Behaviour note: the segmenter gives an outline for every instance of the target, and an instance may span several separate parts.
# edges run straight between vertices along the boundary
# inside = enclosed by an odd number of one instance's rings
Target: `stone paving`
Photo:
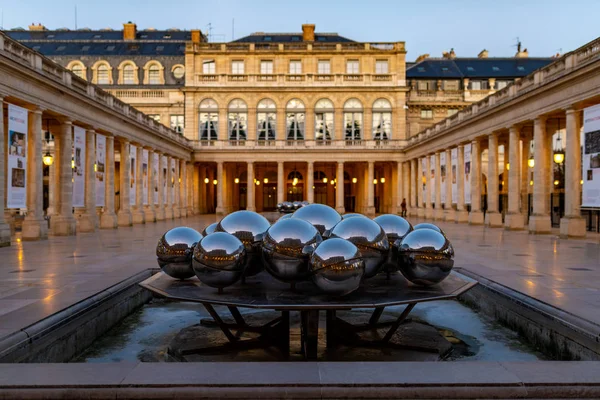
[[[154,251],[158,238],[169,228],[185,224],[200,230],[217,218],[213,215],[203,215],[184,219],[167,221],[112,230],[104,230],[72,237],[51,237],[48,241],[34,242],[22,242],[17,238],[10,247],[0,249],[0,338],[34,323],[56,312],[80,301],[145,269],[156,266]],[[440,227],[445,230],[456,250],[456,265],[600,325],[600,243],[596,236],[588,239],[560,239],[554,235],[531,235],[527,233],[441,222]]]

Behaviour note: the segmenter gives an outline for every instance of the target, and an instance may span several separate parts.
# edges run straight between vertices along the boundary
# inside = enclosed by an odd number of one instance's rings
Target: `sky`
[[[210,23],[213,41],[228,41],[255,32],[300,32],[302,23],[315,23],[317,32],[334,32],[360,42],[406,42],[408,62],[425,52],[436,58],[453,47],[457,56],[474,57],[485,47],[491,57],[514,56],[518,37],[532,57],[544,57],[573,50],[598,37],[600,31],[597,19],[600,14],[600,0],[395,0],[294,0],[177,0],[173,1],[157,0],[0,0],[1,26],[5,29],[20,27],[26,28],[30,23],[41,23],[50,29],[75,28],[75,8],[77,8],[77,27],[95,29],[106,28],[121,29],[124,22],[131,21],[136,23],[139,29],[149,28],[166,29],[170,28],[207,30]]]

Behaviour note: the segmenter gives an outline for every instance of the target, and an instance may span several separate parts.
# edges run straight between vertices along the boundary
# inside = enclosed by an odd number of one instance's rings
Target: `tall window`
[[[360,101],[356,99],[349,99],[344,105],[344,113],[345,135],[345,140],[349,141],[356,140],[360,140],[361,138],[363,115],[363,107]]]
[[[158,123],[162,122],[161,121],[161,119],[160,114],[148,114],[148,117],[154,120]]]
[[[388,140],[391,138],[392,120],[392,109],[391,105],[389,101],[384,99],[379,99],[374,102],[373,107],[373,140]]]
[[[265,74],[273,74],[273,61],[269,60],[262,60],[260,64],[260,73],[264,75]]]
[[[131,85],[136,83],[135,80],[135,67],[131,64],[126,64],[123,68],[123,84]]]
[[[247,105],[242,99],[236,99],[231,101],[228,107],[228,126],[229,140],[234,141],[245,141],[247,138]]]
[[[97,69],[97,83],[101,85],[104,84],[110,84],[109,69],[108,65],[104,64],[101,64]]]
[[[474,90],[485,90],[489,89],[489,85],[487,80],[471,80],[469,83],[469,89]]]
[[[265,99],[260,101],[257,108],[257,136],[259,141],[267,141],[276,139],[276,105],[271,99]]]
[[[155,84],[159,84],[161,83],[160,78],[160,67],[156,64],[154,64],[149,67],[148,72],[148,83],[152,85]]]
[[[330,141],[334,131],[334,105],[329,99],[320,99],[315,106],[315,140],[318,142]]]
[[[349,74],[358,74],[359,72],[359,61],[357,60],[347,60],[346,67],[346,73]]]
[[[218,138],[218,106],[216,102],[211,99],[206,99],[201,102],[199,107],[200,111],[200,127],[199,125],[200,133],[199,131],[200,140],[208,141],[217,140]]]
[[[420,80],[417,83],[417,87],[418,91],[430,91],[435,90],[435,82],[432,81]]]
[[[378,74],[388,74],[389,72],[388,65],[388,61],[386,60],[376,60],[375,69],[375,73]]]
[[[422,109],[420,113],[421,117],[421,119],[433,119],[433,110],[429,109]]]
[[[234,60],[231,65],[232,69],[231,73],[234,74],[238,74],[240,75],[245,73],[244,70],[244,61],[242,60]]]
[[[302,65],[300,60],[291,60],[289,66],[289,73],[292,74],[301,74],[302,72]]]
[[[318,60],[318,74],[331,74],[331,68],[330,61],[328,60]]]
[[[184,125],[184,115],[170,115],[170,128],[179,133],[183,133]]]
[[[77,63],[72,66],[71,71],[72,72],[80,78],[85,79],[84,70],[82,65],[78,63]]]
[[[203,61],[203,74],[215,74],[216,69],[215,68],[215,61],[213,60],[207,60]]]
[[[444,90],[449,91],[456,91],[460,89],[460,82],[457,80],[446,80],[443,82],[443,86]]]
[[[509,84],[512,82],[508,80],[497,80],[495,86],[496,90],[500,90],[504,88]]]
[[[303,102],[297,99],[293,99],[288,102],[286,109],[286,133],[287,131],[286,140],[304,140],[305,114],[305,107]]]

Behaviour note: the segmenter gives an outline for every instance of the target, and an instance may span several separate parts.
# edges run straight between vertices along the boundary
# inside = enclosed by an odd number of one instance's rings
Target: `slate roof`
[[[86,40],[123,41],[123,30],[117,30],[112,31],[102,30],[47,30],[43,31],[15,30],[8,30],[3,32],[13,39],[18,41],[41,40],[66,40],[70,41],[77,40]],[[187,41],[191,40],[191,31],[153,30],[141,30],[136,32],[136,40],[142,40],[161,41],[165,40],[176,41]]]
[[[302,42],[302,32],[298,33],[255,33],[235,40],[232,42],[245,43],[279,43]],[[346,38],[335,33],[315,33],[315,42],[336,43],[343,43],[354,42],[353,40]]]
[[[544,66],[556,60],[552,58],[457,58],[455,59],[426,59],[407,68],[406,75],[407,79],[429,78],[442,79],[481,78],[512,78],[523,77]]]

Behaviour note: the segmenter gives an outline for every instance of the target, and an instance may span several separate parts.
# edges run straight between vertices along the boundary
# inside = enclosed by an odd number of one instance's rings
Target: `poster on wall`
[[[446,202],[446,154],[447,153],[444,152],[440,153],[440,157],[441,185],[441,204],[445,204],[446,208],[448,208],[448,204]]]
[[[452,185],[451,189],[452,193],[451,192],[452,203],[457,204],[458,202],[457,178],[457,160],[458,150],[459,149],[455,148],[451,150],[451,173]]]
[[[171,190],[171,199],[173,203],[175,199],[175,179],[179,179],[175,176],[175,159],[171,159],[171,167],[170,165],[171,171],[171,180],[170,184]]]
[[[27,156],[28,110],[8,103],[8,149],[7,162],[8,166],[7,171],[7,208],[22,208],[26,207],[26,180]],[[1,163],[5,160],[0,160]]]
[[[436,163],[435,162],[436,157],[437,156],[434,155],[430,156],[430,172],[429,170],[430,178],[430,201],[431,203],[435,203],[435,196],[436,192],[435,185],[436,185],[435,180],[435,167]]]
[[[155,205],[158,204],[158,182],[159,174],[158,176],[159,166],[159,155],[155,153],[153,155],[152,165],[153,171],[153,184],[154,186],[153,201]]]
[[[104,207],[105,203],[105,173],[106,151],[106,137],[98,134],[96,134],[96,168],[95,166],[96,191],[95,195],[96,201],[96,206]]]
[[[136,205],[136,181],[137,177],[136,158],[137,150],[136,146],[130,145],[130,205]]]
[[[167,204],[167,157],[162,155],[161,160],[162,177],[163,189],[162,187],[163,193],[163,204]]]
[[[464,145],[464,192],[465,204],[471,204],[471,185],[470,181],[471,163],[471,144]]]
[[[582,170],[583,177],[582,202],[582,207],[592,207],[596,208],[600,207],[600,105],[584,108],[584,124]]]
[[[73,130],[74,134],[73,139],[73,188],[72,197],[73,207],[85,207],[85,171],[86,131],[82,128],[74,125]]]
[[[142,151],[142,171],[143,197],[143,203],[144,205],[148,205],[148,189],[149,183],[148,178],[149,180],[148,171],[148,150],[144,149]]]
[[[427,176],[427,172],[426,159],[422,157],[421,162],[421,169],[422,173],[421,182],[422,188],[421,199],[421,203],[425,203],[426,190]]]

